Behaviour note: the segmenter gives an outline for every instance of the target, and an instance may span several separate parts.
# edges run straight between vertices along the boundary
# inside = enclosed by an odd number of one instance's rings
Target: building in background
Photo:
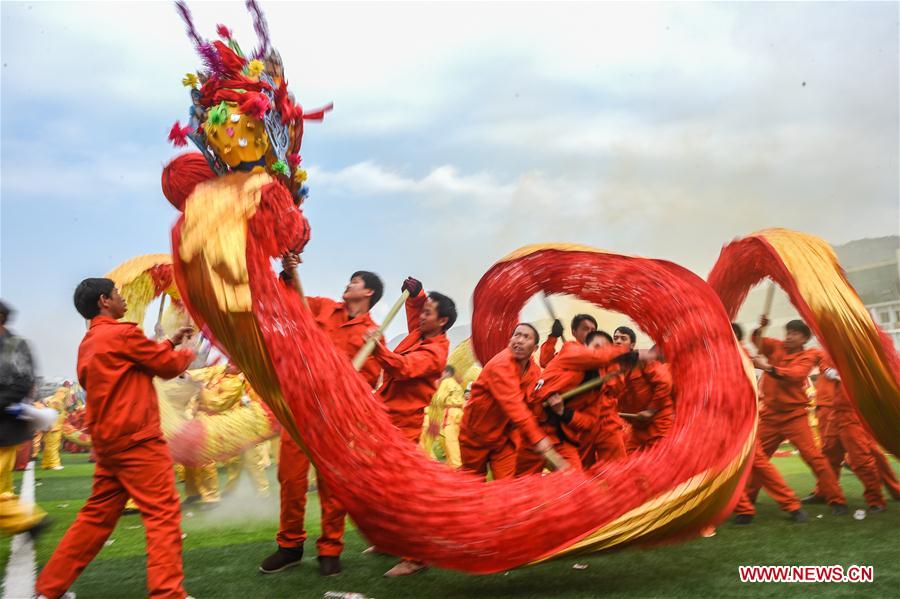
[[[892,336],[895,348],[900,348],[900,235],[854,241],[835,248],[839,258],[847,273],[848,278],[879,327]]]

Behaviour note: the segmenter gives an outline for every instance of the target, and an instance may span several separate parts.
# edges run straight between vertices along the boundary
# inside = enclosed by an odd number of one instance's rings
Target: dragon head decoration
[[[189,120],[185,127],[177,120],[170,130],[169,139],[175,146],[186,146],[189,140],[195,144],[215,174],[222,175],[232,172],[268,172],[289,189],[298,206],[308,194],[306,170],[302,169],[300,152],[305,120],[321,121],[334,104],[312,111],[305,111],[289,91],[280,55],[270,44],[266,20],[255,0],[248,0],[246,4],[252,17],[259,45],[249,56],[245,54],[229,29],[223,25],[217,25],[218,40],[210,41],[201,37],[195,27],[188,6],[180,0],[175,4],[186,25],[187,31],[204,66],[196,72],[186,74],[181,83],[190,90]]]

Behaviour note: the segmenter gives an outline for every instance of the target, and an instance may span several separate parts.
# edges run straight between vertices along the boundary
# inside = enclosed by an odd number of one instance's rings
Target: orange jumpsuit
[[[310,462],[308,457],[283,428],[281,436],[281,451],[278,462],[277,473],[280,486],[280,520],[276,541],[281,548],[296,549],[301,548],[307,536],[304,524]],[[339,352],[352,359],[364,343],[365,335],[377,326],[368,312],[350,319],[345,304],[321,297],[307,297],[306,301],[316,322],[329,337]],[[316,542],[319,557],[339,557],[344,547],[343,539],[346,511],[330,493],[323,479],[317,476],[317,485],[321,510],[321,535]],[[359,373],[371,387],[376,385],[381,371],[376,361],[370,357],[363,366]]]
[[[869,435],[864,428],[854,407],[847,396],[839,380],[828,379],[833,385],[833,413],[825,431],[822,450],[834,472],[836,478],[840,477],[840,466],[846,452],[848,462],[856,475],[863,484],[865,501],[871,507],[885,507],[886,503],[881,490],[881,476],[875,459],[872,454],[872,449]],[[820,378],[827,378],[824,372],[835,367],[826,358],[822,363]]]
[[[882,482],[894,500],[900,500],[900,481],[897,477],[890,462],[880,448],[874,438],[869,435],[870,446],[872,455],[875,460]],[[869,431],[865,431],[867,435]]]
[[[840,478],[840,466],[845,456],[838,456],[835,448],[830,448],[827,453],[824,447],[827,437],[834,398],[840,386],[840,382],[824,376],[825,369],[835,368],[825,353],[820,351],[820,360],[819,364],[820,374],[815,383],[816,391],[818,426],[823,445],[823,450],[838,478]],[[888,460],[868,431],[864,428],[851,427],[861,435],[859,441],[864,437],[869,452],[874,461],[880,477],[883,484],[894,499],[900,499],[900,484]],[[855,471],[853,460],[846,456],[848,465]],[[817,487],[812,494],[820,495]]]
[[[579,446],[579,451],[582,467],[586,469],[598,463],[605,463],[624,458],[627,454],[625,443],[625,425],[618,413],[618,403],[616,397],[606,389],[602,387],[599,400],[595,405],[597,412],[597,419],[593,428],[582,436]],[[601,376],[606,373],[601,369]]]
[[[485,365],[477,380],[472,384],[470,399],[464,410],[460,433],[460,444],[462,468],[486,477],[489,466],[494,480],[512,477],[515,473],[519,436],[524,445],[533,446],[546,436],[528,406],[528,402],[540,378],[540,368],[530,358],[524,371],[508,348],[500,352]]]
[[[539,364],[541,368],[547,368],[547,367],[556,355],[556,346],[559,338],[551,335],[547,339],[540,347],[539,356]]]
[[[376,394],[388,411],[392,422],[413,443],[418,444],[423,424],[425,412],[436,390],[449,353],[449,341],[444,333],[424,339],[419,330],[419,316],[427,299],[423,291],[417,296],[406,301],[407,320],[409,333],[392,352],[381,343],[377,344],[373,356],[384,370],[383,382]]]
[[[649,362],[636,365],[619,376],[607,383],[608,392],[617,398],[618,412],[636,413],[649,409],[658,410],[649,423],[640,425],[631,424],[626,437],[626,450],[629,454],[635,451],[652,447],[668,433],[674,421],[674,407],[671,377],[668,365],[658,362]]]
[[[598,376],[601,368],[607,367],[614,358],[627,352],[626,348],[613,346],[591,349],[576,341],[567,341],[542,374],[543,385],[529,397],[529,408],[558,453],[574,468],[581,469],[579,449],[582,438],[592,432],[602,418],[609,417],[602,411],[616,408],[601,402],[601,390],[597,388],[566,400],[563,416],[554,418],[549,408],[544,408],[543,402],[552,395],[573,389],[585,381],[591,375]],[[545,459],[526,445],[518,451],[516,476],[539,473],[544,469]]]
[[[52,598],[61,596],[101,549],[117,523],[129,496],[133,498],[141,512],[147,536],[147,584],[150,597],[184,599],[179,497],[175,487],[174,465],[161,431],[158,402],[151,377],[172,378],[184,371],[194,358],[194,353],[186,349],[175,349],[169,341],[158,343],[147,339],[136,325],[99,316],[94,318],[79,348],[77,367],[78,378],[90,399],[87,405],[87,423],[97,458],[91,495],[62,539],[37,580],[36,592]]]
[[[814,350],[817,360],[819,374],[814,384],[815,389],[817,429],[820,445],[824,446],[825,436],[832,413],[836,382],[831,380],[824,376],[824,372],[827,368],[832,367],[825,352],[818,348]],[[831,464],[836,473],[837,478],[840,479],[840,461],[837,465]],[[817,484],[812,492],[815,496],[820,494]]]
[[[774,368],[774,374],[765,373],[761,378],[763,406],[760,416],[758,438],[766,455],[771,456],[785,438],[796,447],[802,458],[813,471],[817,478],[819,486],[829,504],[845,504],[845,499],[837,479],[827,460],[815,442],[806,411],[808,400],[805,390],[806,380],[817,361],[817,352],[808,349],[790,353],[786,352],[781,341],[769,337],[757,340],[760,351]],[[747,486],[747,493],[753,498],[760,487],[755,484]]]
[[[789,487],[778,470],[771,463],[770,459],[763,450],[757,434],[750,474],[745,484],[745,488],[735,508],[734,513],[740,515],[755,515],[756,511],[754,503],[760,487],[764,488],[771,498],[779,505],[780,509],[789,513],[796,511],[802,507],[800,502],[793,490]],[[753,488],[755,493],[750,497],[747,490]],[[747,351],[742,344],[741,348],[749,359]]]
[[[761,486],[779,506],[783,511],[790,513],[801,508],[801,504],[793,490],[789,487],[776,467],[772,465],[769,457],[765,454],[758,438],[755,445],[751,471],[745,487],[745,491],[741,496],[733,513],[740,515],[755,515],[755,503],[750,499],[746,490],[752,488],[756,493]]]
[[[814,350],[817,359],[817,363],[819,368],[819,374],[814,384],[815,392],[816,413],[818,433],[821,441],[824,442],[824,437],[831,416],[835,391],[835,383],[824,376],[824,371],[831,366],[824,352],[818,348]]]

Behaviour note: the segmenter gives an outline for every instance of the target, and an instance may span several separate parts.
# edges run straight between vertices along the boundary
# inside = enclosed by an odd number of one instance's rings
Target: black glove
[[[546,421],[552,426],[556,427],[560,426],[561,422],[561,417],[548,406],[544,406],[544,412]]]
[[[550,336],[558,338],[562,337],[564,330],[562,322],[559,319],[555,319],[552,325]]]
[[[422,290],[422,283],[418,280],[412,277],[408,277],[404,282],[401,288],[401,291],[408,291],[411,297],[417,297]]]

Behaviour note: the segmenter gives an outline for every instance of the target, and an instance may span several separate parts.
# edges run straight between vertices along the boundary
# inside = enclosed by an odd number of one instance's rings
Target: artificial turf
[[[413,597],[426,599],[476,597],[531,598],[560,597],[747,597],[796,596],[812,593],[826,597],[865,595],[873,597],[896,597],[900,588],[900,502],[889,500],[888,512],[856,521],[852,516],[833,517],[825,506],[808,506],[811,519],[807,524],[791,524],[763,492],[760,497],[756,521],[746,528],[724,523],[714,537],[653,549],[632,548],[585,558],[572,558],[489,576],[474,576],[434,569],[403,579],[383,579],[382,574],[397,561],[393,558],[364,556],[365,541],[349,526],[342,560],[344,571],[336,577],[323,578],[318,575],[314,541],[318,531],[318,505],[316,493],[309,494],[307,517],[308,539],[302,565],[275,575],[262,575],[257,570],[258,563],[275,548],[278,504],[274,468],[269,472],[275,492],[271,499],[256,499],[246,478],[234,496],[227,497],[218,509],[206,512],[186,507],[183,513],[185,589],[196,598],[321,598],[326,591],[355,592],[380,599]],[[145,545],[140,516],[123,516],[107,545],[71,588],[80,599],[145,597]],[[36,500],[56,519],[55,525],[37,541],[36,552],[39,566],[45,563],[90,491],[92,466],[83,455],[64,455],[65,470],[57,472],[36,471]],[[777,565],[874,565],[874,583],[741,584],[737,566],[746,564]],[[803,495],[813,487],[813,477],[797,457],[775,458],[775,463],[798,494]],[[845,470],[842,480],[852,511],[863,506],[859,481]],[[0,542],[0,562],[5,570],[9,541]],[[575,563],[586,564],[587,569],[573,569]]]

